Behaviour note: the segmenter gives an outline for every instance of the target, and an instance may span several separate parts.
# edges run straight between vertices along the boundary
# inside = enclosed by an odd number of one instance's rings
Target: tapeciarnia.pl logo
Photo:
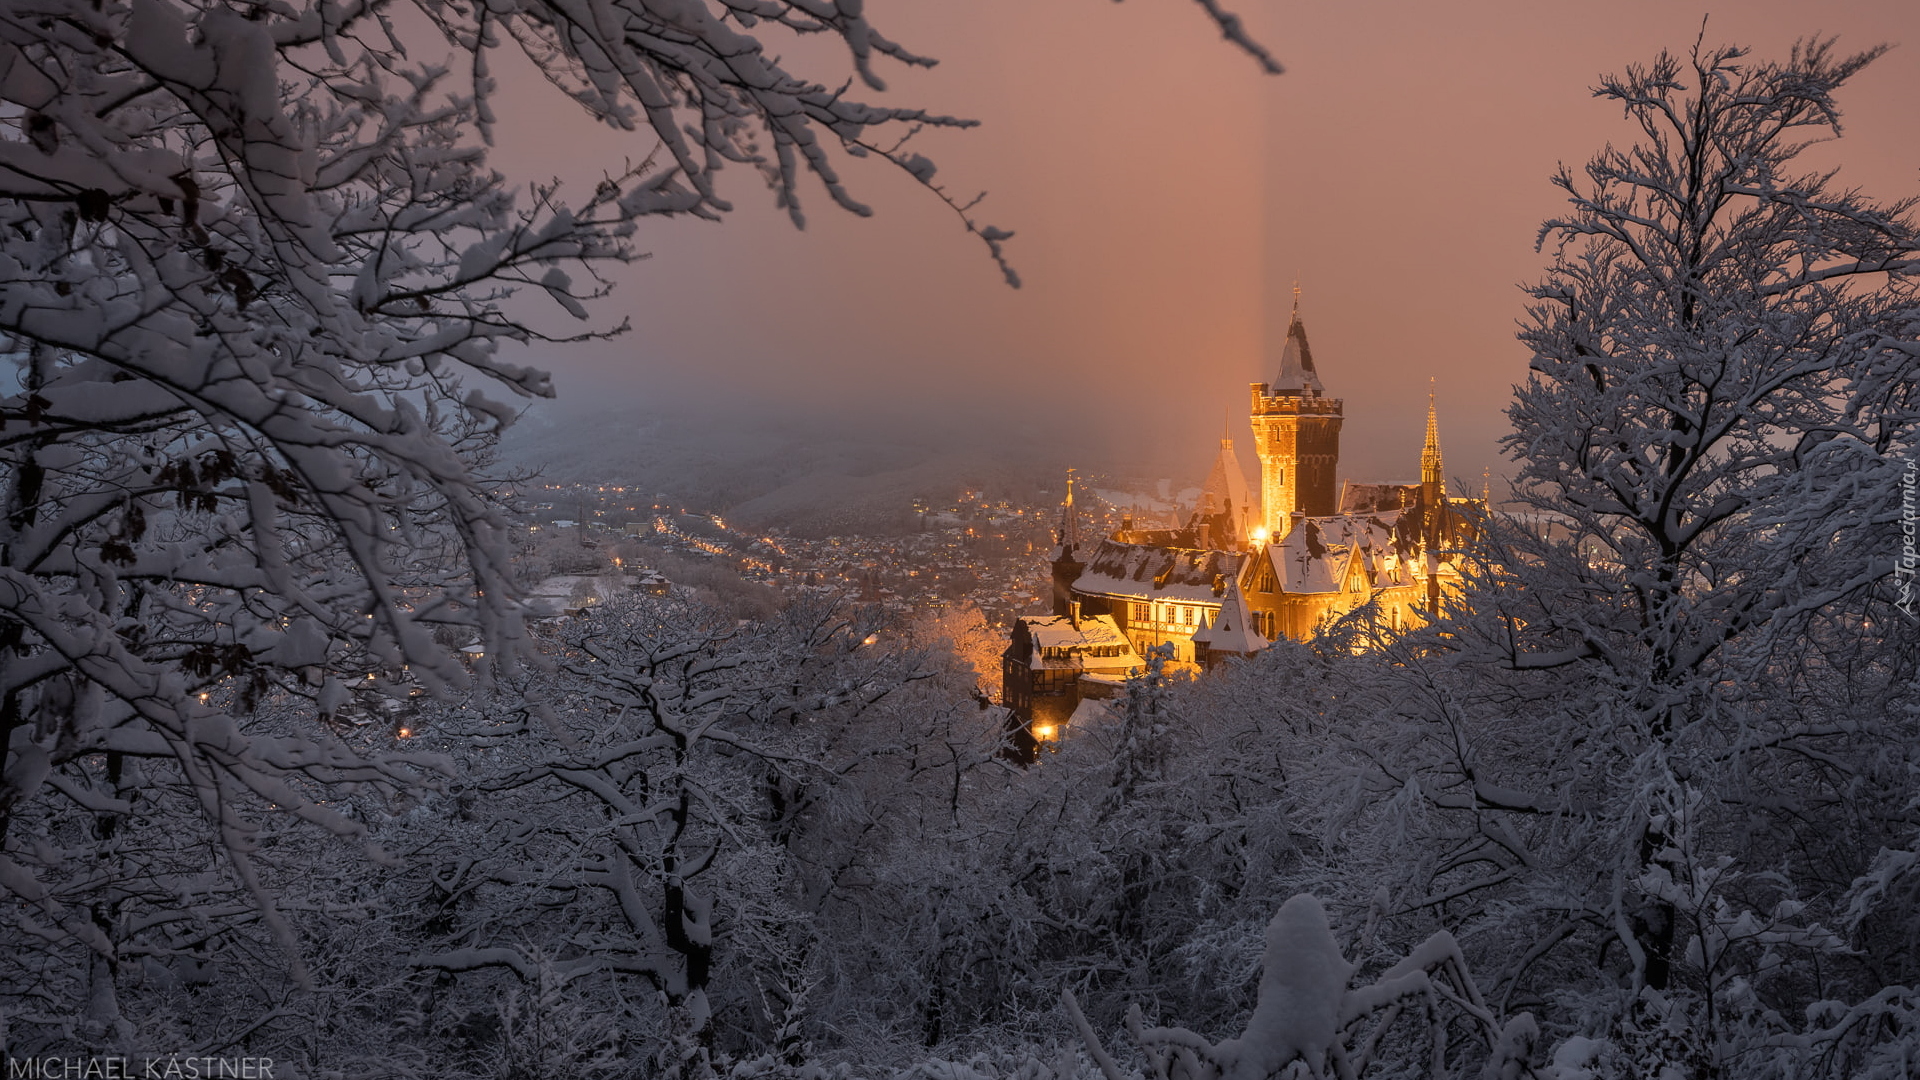
[[[1901,541],[1895,569],[1895,576],[1899,594],[1897,606],[1910,617],[1920,617],[1920,598],[1916,598],[1916,574],[1920,569],[1920,490],[1920,459],[1909,459],[1901,476]]]

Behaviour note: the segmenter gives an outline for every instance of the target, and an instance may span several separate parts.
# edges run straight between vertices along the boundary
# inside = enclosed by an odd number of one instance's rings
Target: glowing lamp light
[[[1253,530],[1251,535],[1254,542],[1262,544],[1266,543],[1269,537],[1269,532],[1266,528],[1262,527]]]
[[[1056,726],[1051,724],[1042,724],[1034,726],[1033,733],[1036,739],[1042,741],[1051,741],[1057,738],[1058,730]]]
[[[878,639],[878,634],[875,632],[868,635],[863,639],[862,644],[869,646],[876,644]]]
[[[411,728],[402,726],[396,730],[396,737],[403,739],[410,738],[412,734]]]

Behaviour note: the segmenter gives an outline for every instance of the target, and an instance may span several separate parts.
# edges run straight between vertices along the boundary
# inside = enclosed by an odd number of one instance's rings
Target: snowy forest
[[[635,596],[534,633],[515,588],[508,477],[492,450],[524,399],[552,394],[546,375],[502,356],[619,330],[607,269],[639,255],[651,220],[728,214],[714,177],[724,165],[759,174],[797,222],[805,199],[866,213],[839,173],[847,156],[888,161],[944,203],[1014,285],[1017,250],[905,137],[964,119],[860,101],[891,65],[925,65],[851,0],[8,0],[0,6],[0,326],[10,378],[0,389],[0,1050],[10,1077],[105,1075],[376,1077],[1082,1080],[1909,1078],[1920,1074],[1920,609],[1914,590],[1920,419],[1920,230],[1913,198],[1879,201],[1797,161],[1805,146],[1837,135],[1846,82],[1877,58],[1812,38],[1781,58],[1703,42],[1623,66],[1599,85],[1631,131],[1558,180],[1567,209],[1545,224],[1520,336],[1532,363],[1509,406],[1512,500],[1478,524],[1467,590],[1428,626],[1381,638],[1363,612],[1199,679],[1148,663],[1103,725],[1022,767],[964,657],[847,603],[800,601],[746,622],[672,597]],[[533,60],[555,94],[651,149],[571,203],[553,186],[518,189],[488,161],[494,58],[511,49]],[[775,31],[838,40],[850,83],[822,86],[787,71],[765,43]],[[1216,0],[1196,0],[1232,61],[1279,67]]]

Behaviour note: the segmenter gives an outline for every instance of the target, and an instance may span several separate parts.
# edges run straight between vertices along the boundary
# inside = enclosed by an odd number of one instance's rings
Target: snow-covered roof
[[[1278,394],[1308,395],[1316,397],[1324,396],[1324,388],[1319,380],[1302,322],[1296,306],[1288,328],[1278,373],[1271,387],[1271,393]]]
[[[1114,714],[1111,706],[1103,700],[1092,698],[1082,698],[1069,718],[1066,725],[1069,730],[1082,729],[1099,724],[1113,718]]]
[[[1128,640],[1109,616],[1082,617],[1077,626],[1066,616],[1025,616],[1025,620],[1036,646],[1044,648],[1091,648],[1128,645]]]
[[[1243,554],[1217,550],[1128,543],[1107,539],[1097,547],[1073,587],[1079,593],[1119,597],[1217,605],[1228,581],[1237,576],[1245,559]]]
[[[1420,487],[1419,483],[1360,483],[1344,481],[1337,509],[1340,514],[1371,513],[1398,510],[1414,505],[1419,497]]]
[[[1253,629],[1251,615],[1237,579],[1230,584],[1218,615],[1209,626],[1203,627],[1192,635],[1194,642],[1216,652],[1249,655],[1264,649],[1270,644],[1265,637]]]
[[[1409,546],[1401,524],[1404,512],[1393,511],[1374,514],[1357,514],[1300,518],[1281,541],[1266,548],[1282,591],[1295,594],[1340,592],[1356,564],[1366,583],[1376,589],[1411,583],[1407,565],[1414,548]]]
[[[1129,640],[1109,615],[1083,616],[1077,622],[1065,616],[1030,615],[1020,617],[1008,654],[1023,661],[1033,670],[1068,670],[1123,673],[1144,665]]]
[[[580,600],[589,600],[596,603],[608,601],[612,595],[607,581],[600,576],[567,574],[550,576],[529,588],[524,595],[524,604],[528,613],[535,617],[558,615],[579,605]]]

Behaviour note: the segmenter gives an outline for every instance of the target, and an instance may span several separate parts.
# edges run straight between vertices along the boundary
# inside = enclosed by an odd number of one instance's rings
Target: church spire
[[[1074,474],[1072,469],[1067,470],[1067,493],[1064,501],[1059,539],[1049,558],[1052,582],[1052,615],[1068,618],[1077,628],[1080,618],[1079,598],[1072,588],[1086,565],[1076,557],[1080,542],[1073,498]]]
[[[1443,484],[1442,456],[1437,429],[1437,415],[1433,382],[1430,378],[1429,405],[1426,424],[1425,441],[1421,455],[1421,484],[1426,485]]]
[[[1074,506],[1074,470],[1070,467],[1067,471],[1066,490],[1060,535],[1060,542],[1063,552],[1070,557],[1078,547],[1079,543],[1077,524],[1077,516]]]

